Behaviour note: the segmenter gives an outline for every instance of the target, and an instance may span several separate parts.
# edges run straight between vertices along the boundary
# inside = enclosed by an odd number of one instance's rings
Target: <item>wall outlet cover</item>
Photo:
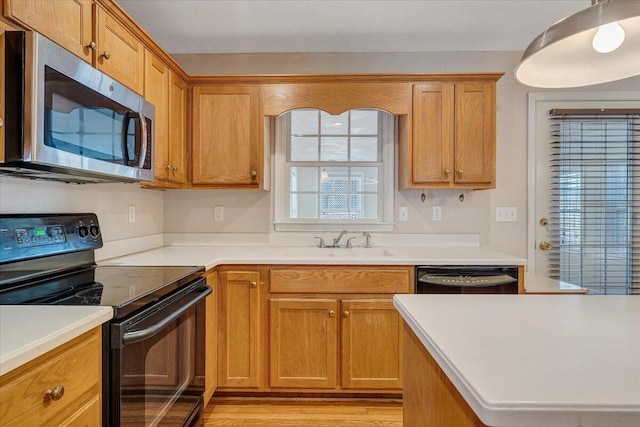
[[[400,207],[399,210],[399,220],[402,221],[408,221],[408,207]]]
[[[223,206],[214,206],[214,221],[223,221],[224,215],[223,210]]]

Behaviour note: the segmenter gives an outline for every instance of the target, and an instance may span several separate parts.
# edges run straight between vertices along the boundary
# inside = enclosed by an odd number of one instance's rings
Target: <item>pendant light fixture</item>
[[[640,75],[640,0],[592,0],[591,6],[556,23],[532,41],[525,51],[521,61],[515,70],[516,79],[526,85],[544,88],[564,88],[585,86],[603,83]]]

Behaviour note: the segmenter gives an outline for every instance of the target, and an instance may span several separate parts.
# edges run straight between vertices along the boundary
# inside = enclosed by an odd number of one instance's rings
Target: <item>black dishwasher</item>
[[[416,273],[415,294],[518,294],[518,266],[447,266],[416,266]]]

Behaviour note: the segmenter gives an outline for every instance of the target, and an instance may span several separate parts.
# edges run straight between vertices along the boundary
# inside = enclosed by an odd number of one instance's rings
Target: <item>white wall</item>
[[[0,213],[69,213],[92,212],[98,215],[104,241],[109,242],[136,237],[142,237],[162,233],[164,228],[164,192],[141,189],[138,184],[89,184],[81,185],[13,178],[0,176]],[[136,223],[128,224],[128,205],[136,206]]]

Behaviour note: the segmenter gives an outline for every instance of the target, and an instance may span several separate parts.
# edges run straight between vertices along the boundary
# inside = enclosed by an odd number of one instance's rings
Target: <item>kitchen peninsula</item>
[[[405,351],[404,426],[440,426],[445,416],[449,425],[455,419],[457,426],[524,426],[619,427],[640,426],[640,299],[630,296],[537,296],[445,295],[396,295],[393,302],[403,318]]]

